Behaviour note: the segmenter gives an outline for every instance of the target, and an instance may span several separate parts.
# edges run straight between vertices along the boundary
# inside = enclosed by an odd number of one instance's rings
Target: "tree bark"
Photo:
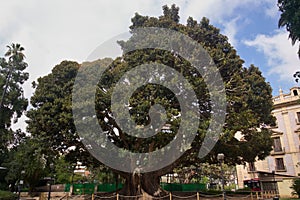
[[[120,191],[119,193],[122,199],[122,195],[127,196],[134,196],[145,195],[146,199],[151,199],[151,197],[162,197],[166,196],[169,192],[166,191],[161,188],[160,183],[160,177],[165,174],[170,173],[172,173],[173,169],[180,163],[185,156],[190,154],[193,150],[194,149],[188,149],[183,155],[180,159],[178,159],[170,165],[156,171],[145,173],[139,173],[137,169],[134,173],[127,173],[119,171],[115,172],[122,176],[126,180],[124,186]],[[124,199],[129,200],[128,198],[124,198]],[[131,198],[134,199],[139,199],[137,198]]]
[[[159,174],[155,173],[146,173],[148,174],[143,174],[141,184],[143,191],[144,191],[148,194],[155,197],[160,197],[164,196],[168,194],[168,192],[162,189],[160,185],[160,178]]]
[[[168,192],[162,189],[160,185],[160,177],[158,173],[156,172],[151,172],[153,173],[137,174],[139,173],[128,174],[124,177],[126,180],[124,186],[120,191],[119,194],[121,195],[119,199],[122,199],[122,195],[126,196],[141,196],[139,197],[135,197],[129,199],[142,199],[143,194],[145,199],[146,196],[146,199],[151,199],[151,197],[160,197],[164,196],[168,194]],[[128,198],[123,198],[128,200]]]

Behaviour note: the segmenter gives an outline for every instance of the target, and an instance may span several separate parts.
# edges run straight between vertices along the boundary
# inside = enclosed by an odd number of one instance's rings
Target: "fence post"
[[[73,193],[73,189],[74,189],[73,185],[74,184],[70,185],[70,192],[69,190],[71,196]]]
[[[98,189],[98,184],[95,184],[94,189],[94,193],[97,193]]]
[[[197,200],[200,200],[199,192],[197,192]]]

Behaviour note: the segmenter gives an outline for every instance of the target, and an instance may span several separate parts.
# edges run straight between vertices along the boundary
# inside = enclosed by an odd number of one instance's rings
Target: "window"
[[[276,170],[277,171],[284,171],[287,169],[285,167],[283,158],[275,158]]]
[[[274,143],[274,147],[273,148],[274,152],[282,152],[282,149],[280,137],[276,137],[274,138],[273,139]]]
[[[296,112],[296,122],[299,123],[300,123],[300,112]]]
[[[249,164],[248,162],[248,171],[256,171],[254,162],[250,162]]]
[[[298,91],[297,90],[293,90],[293,92],[294,96],[298,96]]]

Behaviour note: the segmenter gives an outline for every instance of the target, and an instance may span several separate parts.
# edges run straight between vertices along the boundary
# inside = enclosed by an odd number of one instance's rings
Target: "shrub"
[[[17,195],[7,191],[0,191],[0,200],[13,200],[17,199]]]
[[[292,184],[291,189],[295,190],[293,192],[293,194],[297,194],[300,199],[300,179],[294,179],[293,186]]]

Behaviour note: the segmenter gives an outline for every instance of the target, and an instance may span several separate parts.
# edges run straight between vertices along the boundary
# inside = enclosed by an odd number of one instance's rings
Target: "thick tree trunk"
[[[175,162],[168,166],[164,167],[164,168],[157,171],[146,173],[141,174],[137,171],[132,174],[116,171],[121,176],[126,179],[124,187],[119,192],[120,195],[129,196],[138,196],[143,195],[147,199],[151,199],[151,197],[165,197],[168,193],[168,192],[162,189],[160,185],[160,177],[165,174],[170,173],[171,173],[174,168],[181,162],[181,158],[175,161]],[[193,149],[189,149],[191,150],[186,151],[182,157],[191,153]],[[138,198],[131,198],[136,200]],[[129,200],[128,198],[124,198],[124,199]]]
[[[125,178],[126,180],[124,186],[120,192],[120,194],[127,196],[137,196],[141,194],[142,194],[141,186],[141,182],[140,177],[142,175],[134,174],[128,174]]]
[[[141,183],[143,191],[144,191],[148,194],[152,196],[159,197],[164,196],[168,194],[168,192],[162,189],[160,185],[160,176],[156,175],[158,174],[153,174],[149,173],[147,174],[143,174],[142,178],[142,182]]]
[[[127,174],[125,177],[126,181],[124,186],[120,192],[119,192],[121,199],[122,195],[127,196],[140,196],[140,198],[131,198],[134,199],[142,199],[142,194],[147,199],[151,199],[151,197],[160,197],[164,196],[168,194],[168,192],[162,189],[160,185],[160,177],[157,173],[153,172],[155,173],[137,174],[139,173]]]

